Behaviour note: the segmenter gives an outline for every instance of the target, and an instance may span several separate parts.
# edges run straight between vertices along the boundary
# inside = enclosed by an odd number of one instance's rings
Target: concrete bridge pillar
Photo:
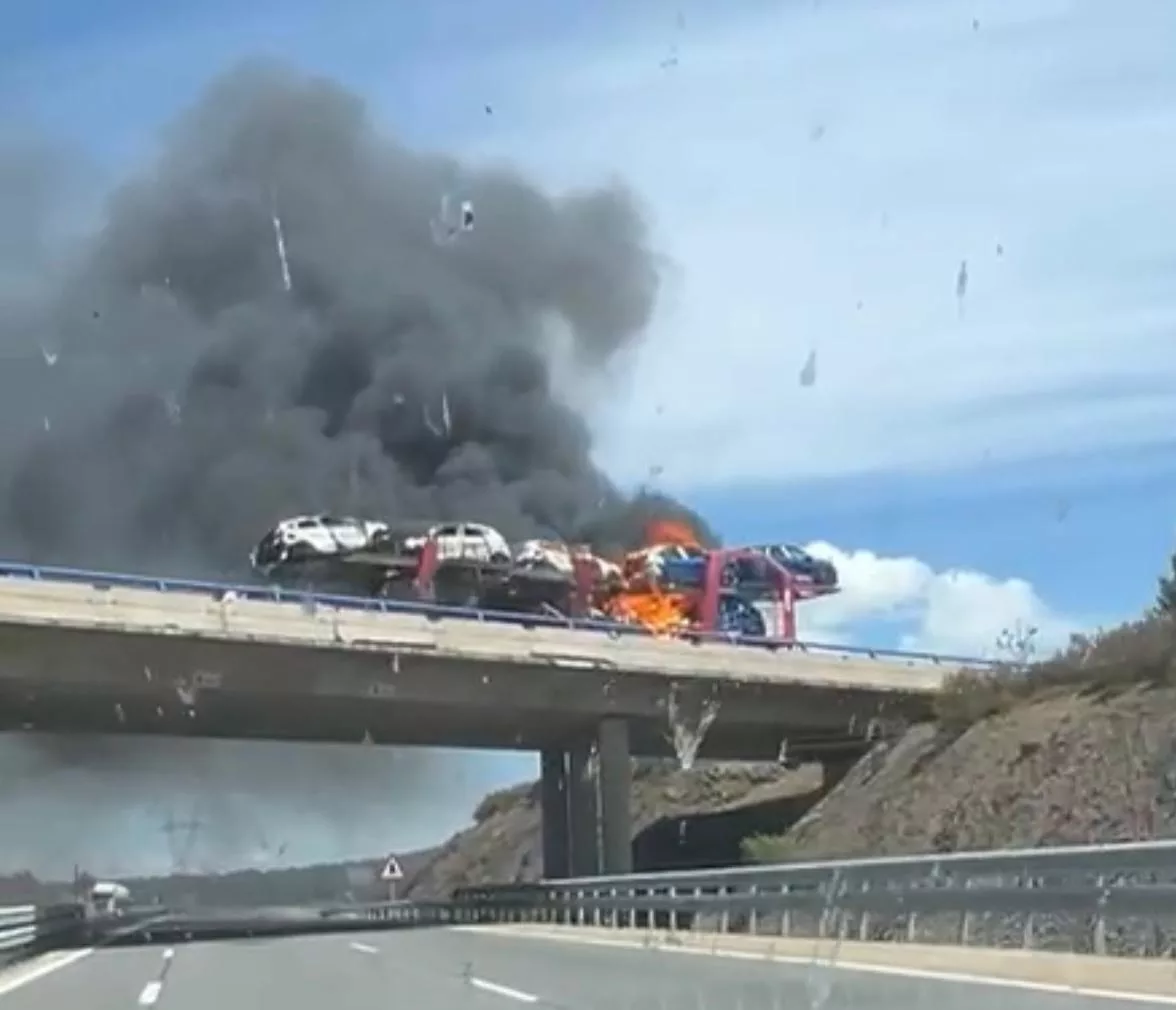
[[[600,722],[598,740],[599,770],[599,788],[602,852],[602,870],[605,875],[632,873],[632,822],[630,805],[632,781],[628,724],[622,717],[609,717]]]
[[[594,876],[600,874],[599,837],[599,826],[597,814],[597,779],[591,767],[591,749],[588,744],[574,746],[568,753],[568,786],[567,790],[571,844],[572,877]]]
[[[549,879],[567,878],[571,870],[569,838],[569,805],[566,756],[563,750],[543,750],[541,754],[541,770],[540,793],[543,876]]]

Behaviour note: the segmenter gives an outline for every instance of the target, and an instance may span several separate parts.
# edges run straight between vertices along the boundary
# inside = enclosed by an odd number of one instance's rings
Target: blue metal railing
[[[198,580],[149,576],[0,561],[0,577],[81,584],[99,588],[125,587],[163,592],[193,593],[219,599],[232,594],[241,599],[285,603],[304,607],[321,605],[329,607],[395,614],[414,614],[438,621],[446,619],[503,623],[526,627],[560,627],[619,636],[653,636],[650,631],[642,627],[595,620],[477,609],[467,607],[303,591],[268,585],[222,583]],[[977,658],[816,642],[792,642],[770,638],[756,638],[723,632],[685,632],[680,637],[690,641],[716,641],[771,650],[789,650],[885,660],[982,667],[994,665],[992,661]]]

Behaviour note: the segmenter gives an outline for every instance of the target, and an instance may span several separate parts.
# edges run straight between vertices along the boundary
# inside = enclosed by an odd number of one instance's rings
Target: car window
[[[311,518],[299,519],[295,525],[297,529],[307,529],[316,527],[319,523],[318,519]]]
[[[456,536],[459,532],[459,526],[456,524],[438,526],[434,531],[436,536]]]

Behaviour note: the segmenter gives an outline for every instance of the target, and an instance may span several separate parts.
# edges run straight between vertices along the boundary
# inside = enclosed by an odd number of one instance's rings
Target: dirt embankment
[[[878,746],[789,831],[748,841],[744,848],[750,858],[767,861],[1090,843],[1176,835],[1176,623],[1157,617],[1076,642],[1060,656],[1023,668],[960,676],[940,697],[937,724],[913,727],[902,739]]]
[[[749,854],[762,859],[822,858],[1082,843],[1143,838],[1170,832],[1175,812],[1170,777],[1176,776],[1176,689],[1134,690],[1114,698],[1068,696],[1039,701],[976,726],[954,741],[936,726],[919,726],[894,744],[880,745],[787,834],[748,843]]]

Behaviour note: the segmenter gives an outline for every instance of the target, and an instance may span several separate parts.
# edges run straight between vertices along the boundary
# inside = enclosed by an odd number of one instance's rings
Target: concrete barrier
[[[462,620],[433,620],[423,615],[380,613],[244,599],[219,601],[195,594],[117,587],[106,589],[79,584],[0,579],[0,624],[80,629],[277,644],[337,650],[421,653],[470,661],[523,663],[658,674],[675,679],[715,679],[754,683],[791,683],[827,689],[854,689],[911,695],[932,694],[958,666],[889,662],[850,655],[746,648],[722,643],[610,635],[573,629]]]

